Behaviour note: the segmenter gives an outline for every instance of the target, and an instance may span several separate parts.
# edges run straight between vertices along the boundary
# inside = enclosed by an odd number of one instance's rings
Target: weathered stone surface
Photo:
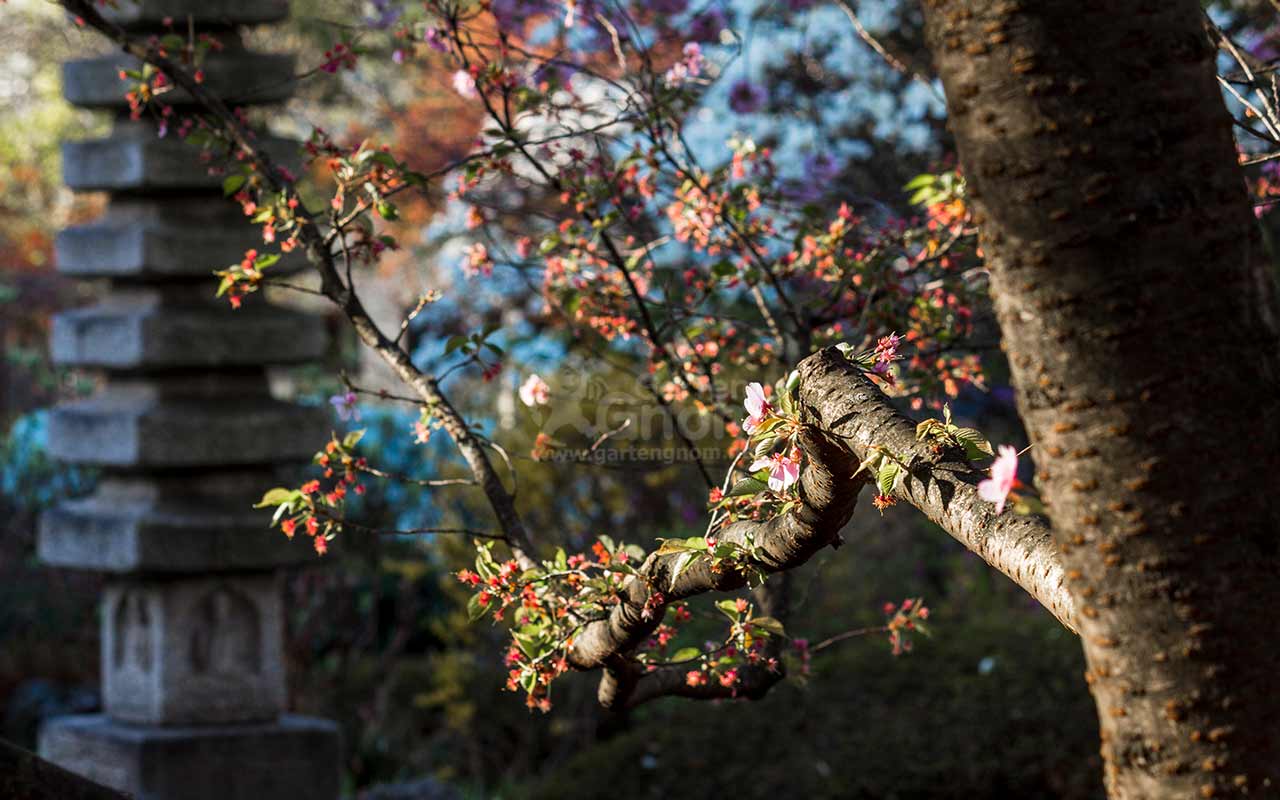
[[[339,796],[339,733],[333,722],[287,715],[273,723],[227,726],[175,727],[147,727],[112,721],[101,715],[59,717],[45,724],[40,734],[40,754],[61,766],[103,784],[131,793],[139,800],[325,800]]]
[[[230,367],[296,363],[318,358],[325,350],[325,333],[322,319],[255,302],[236,312],[223,301],[197,306],[171,306],[157,303],[152,297],[115,297],[102,304],[60,313],[54,317],[50,346],[54,361],[60,364],[140,370],[226,366]]]
[[[195,481],[185,476],[104,478],[92,496],[62,503],[41,515],[37,552],[44,563],[56,566],[110,572],[154,575],[267,569],[277,565],[315,563],[314,551],[304,539],[290,540],[269,526],[270,513],[251,507],[266,489],[282,482],[268,470],[205,474]]]
[[[247,221],[236,204],[209,193],[192,197],[178,197],[163,201],[128,197],[113,199],[106,215],[94,223],[68,228],[58,233],[56,240],[56,260],[59,271],[72,276],[125,278],[135,280],[187,278],[202,281],[212,281],[212,271],[237,263],[248,249],[262,249],[261,229]],[[299,250],[286,255],[270,269],[272,273],[285,274],[305,266],[305,259]]]
[[[221,188],[222,174],[211,174],[208,164],[200,160],[198,150],[175,137],[158,138],[152,130],[149,134],[127,129],[102,139],[63,143],[62,148],[64,182],[76,191],[158,191]],[[297,142],[275,137],[262,137],[263,148],[278,164],[297,166],[299,159]]]
[[[111,718],[133,722],[157,724],[204,724],[272,720],[284,709],[286,694],[282,647],[283,615],[278,577],[268,574],[198,578],[121,580],[108,585],[103,602],[102,677],[104,708]]]
[[[229,105],[273,103],[287,99],[294,89],[293,71],[295,58],[290,55],[259,53],[238,49],[210,53],[201,66],[205,77],[203,85]],[[140,70],[140,61],[118,52],[107,55],[67,62],[63,66],[63,94],[72,105],[93,108],[127,108],[126,93],[135,81],[119,78],[119,70]],[[177,106],[194,104],[186,90],[175,88],[163,95],[167,104]]]
[[[62,232],[57,243],[59,268],[68,275],[111,278],[111,290],[100,304],[59,314],[53,328],[53,356],[62,363],[104,368],[107,387],[91,399],[61,405],[52,412],[48,447],[55,458],[104,468],[94,495],[62,504],[42,516],[38,552],[47,563],[111,572],[101,615],[103,694],[107,715],[64,717],[44,726],[41,753],[65,767],[145,800],[335,800],[339,792],[339,740],[335,724],[280,714],[286,703],[282,601],[276,565],[314,560],[310,540],[291,541],[269,526],[269,513],[251,509],[265,488],[281,484],[272,465],[306,461],[328,437],[330,410],[278,403],[268,393],[268,365],[305,361],[323,352],[323,322],[250,299],[238,313],[213,298],[214,271],[238,262],[249,249],[264,250],[260,230],[245,220],[237,204],[221,197],[227,153],[214,148],[204,153],[171,134],[160,137],[153,120],[117,113],[110,137],[63,145],[64,180],[71,189],[113,193],[104,218]],[[186,33],[188,20],[226,46],[203,63],[204,85],[233,106],[278,101],[292,90],[293,58],[247,52],[237,25],[276,21],[287,14],[286,0],[123,0],[101,11],[134,31]],[[121,111],[126,88],[116,73],[137,63],[118,53],[75,61],[64,68],[66,96],[80,106]],[[264,136],[260,142],[279,165],[299,172],[302,157],[298,143]],[[302,265],[300,252],[271,268],[274,274]],[[191,99],[172,89],[165,100],[182,106]]]
[[[61,405],[50,412],[49,451],[55,458],[81,464],[124,467],[212,467],[307,460],[323,442],[329,424],[324,409],[299,407],[262,397],[170,397],[126,390],[116,385],[95,398]]]

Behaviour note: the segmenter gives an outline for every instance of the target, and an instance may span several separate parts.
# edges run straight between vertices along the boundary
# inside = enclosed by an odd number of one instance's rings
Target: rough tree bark
[[[927,34],[949,101],[951,123],[980,225],[998,315],[1048,508],[1074,599],[1101,725],[1106,786],[1112,798],[1271,797],[1280,793],[1280,653],[1270,623],[1280,604],[1277,551],[1278,427],[1274,413],[1278,364],[1275,296],[1235,157],[1228,116],[1214,80],[1213,53],[1195,0],[1038,0],[926,0]]]

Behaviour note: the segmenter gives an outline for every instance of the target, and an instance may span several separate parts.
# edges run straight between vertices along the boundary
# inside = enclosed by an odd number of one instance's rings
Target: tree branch
[[[911,468],[897,495],[1036,598],[1069,630],[1077,631],[1074,606],[1066,588],[1065,574],[1046,522],[1037,517],[995,513],[992,505],[978,498],[976,485],[987,475],[957,454],[934,454],[929,443],[917,441],[914,422],[897,412],[880,390],[835,348],[827,348],[799,363],[801,420],[811,425],[801,435],[800,445],[807,460],[800,480],[801,509],[764,522],[738,522],[723,530],[719,539],[745,545],[749,537],[761,553],[751,566],[769,574],[797,568],[827,544],[838,545],[839,532],[848,521],[865,480],[852,474],[873,444],[888,449]],[[579,670],[606,668],[598,693],[602,705],[625,708],[661,695],[701,696],[695,687],[686,687],[663,672],[641,674],[628,655],[655,630],[661,619],[660,610],[644,613],[652,591],[662,592],[665,604],[711,591],[730,591],[746,585],[746,574],[733,568],[712,571],[705,557],[672,582],[679,554],[651,555],[640,567],[641,578],[630,580],[608,618],[587,624],[570,651],[569,664]]]

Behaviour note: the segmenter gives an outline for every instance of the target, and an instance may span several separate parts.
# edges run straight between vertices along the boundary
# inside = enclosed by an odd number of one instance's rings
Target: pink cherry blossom
[[[457,70],[452,77],[452,86],[455,91],[464,98],[471,99],[478,97],[478,93],[474,77],[466,70]]]
[[[705,61],[700,46],[695,42],[687,42],[683,49],[683,58],[675,63],[665,74],[664,79],[666,85],[673,88],[681,86],[690,80],[701,76]]]
[[[753,434],[775,410],[766,399],[763,386],[756,381],[747,385],[744,405],[749,417],[743,423],[744,430],[749,434]]]
[[[337,394],[330,397],[329,402],[334,408],[339,418],[345,421],[352,419],[360,421],[360,412],[356,405],[357,399],[355,392],[349,391],[343,394]]]
[[[998,449],[998,455],[990,469],[991,477],[980,482],[978,487],[979,495],[982,499],[995,504],[997,514],[1002,513],[1008,496],[1018,482],[1017,478],[1018,454],[1014,447],[1002,444]]]
[[[526,406],[533,407],[539,405],[547,405],[550,400],[550,388],[547,383],[536,374],[531,374],[519,388],[519,397]]]
[[[769,488],[776,492],[784,491],[798,480],[800,471],[799,460],[780,453],[776,453],[769,457],[758,459],[749,468],[752,473],[762,469],[769,469],[768,484]]]
[[[414,425],[415,443],[421,444],[425,444],[429,441],[431,434],[431,429],[425,422],[420,419]]]

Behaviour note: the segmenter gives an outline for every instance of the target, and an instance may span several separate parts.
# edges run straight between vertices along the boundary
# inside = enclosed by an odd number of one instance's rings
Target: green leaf
[[[487,607],[480,604],[480,594],[475,594],[468,600],[467,609],[469,620],[474,621],[483,616],[487,612]]]
[[[343,449],[351,449],[359,442],[365,433],[365,429],[360,429],[349,432],[345,435],[342,443]]]
[[[990,457],[994,455],[994,451],[987,439],[977,430],[970,428],[959,428],[953,434],[965,449],[966,457],[970,460],[978,460],[985,457]]]
[[[732,497],[750,495],[756,494],[767,489],[768,487],[767,483],[755,477],[748,477],[738,481],[725,496]]]
[[[674,662],[683,662],[695,660],[701,655],[701,651],[695,647],[684,647],[674,653],[670,660]]]
[[[677,557],[672,572],[670,590],[674,590],[679,579],[682,575],[696,560],[697,552],[690,550],[686,550]]]
[[[735,600],[729,599],[717,601],[716,606],[732,620],[737,621],[739,614]]]
[[[738,273],[737,267],[727,260],[721,260],[712,265],[711,270],[712,275],[719,278],[725,278],[736,277]]]
[[[750,624],[754,627],[768,632],[768,633],[780,636],[785,636],[785,630],[782,622],[772,617],[764,616],[766,617],[757,617],[750,620]]]
[[[933,434],[942,426],[937,420],[932,418],[921,421],[916,428],[916,440],[921,441]]]
[[[262,508],[279,505],[289,502],[294,497],[295,491],[281,487],[277,487],[267,491],[259,502],[253,508]]]
[[[668,539],[663,541],[657,551],[657,555],[667,555],[692,551],[697,552],[700,548],[694,548],[688,545],[685,540],[679,539]]]
[[[238,173],[227,176],[223,181],[222,185],[224,196],[230,196],[236,193],[245,183],[247,179],[246,175],[242,173]]]
[[[754,459],[760,459],[766,457],[774,447],[777,441],[777,436],[768,435],[761,439],[754,449],[753,453]]]
[[[913,191],[927,186],[931,186],[937,179],[933,174],[926,173],[918,175],[906,184],[903,188],[904,191]]]
[[[465,336],[459,335],[451,336],[447,341],[444,353],[446,356],[455,350],[467,344],[469,339]]]
[[[898,481],[901,469],[898,463],[888,459],[882,461],[877,473],[877,484],[881,495],[891,495]]]
[[[799,388],[800,382],[800,375],[798,371],[793,370],[788,377],[785,387],[787,393],[792,394]]]
[[[910,205],[918,205],[927,204],[927,201],[935,195],[934,191],[930,188],[924,188],[917,191],[909,200]]]

